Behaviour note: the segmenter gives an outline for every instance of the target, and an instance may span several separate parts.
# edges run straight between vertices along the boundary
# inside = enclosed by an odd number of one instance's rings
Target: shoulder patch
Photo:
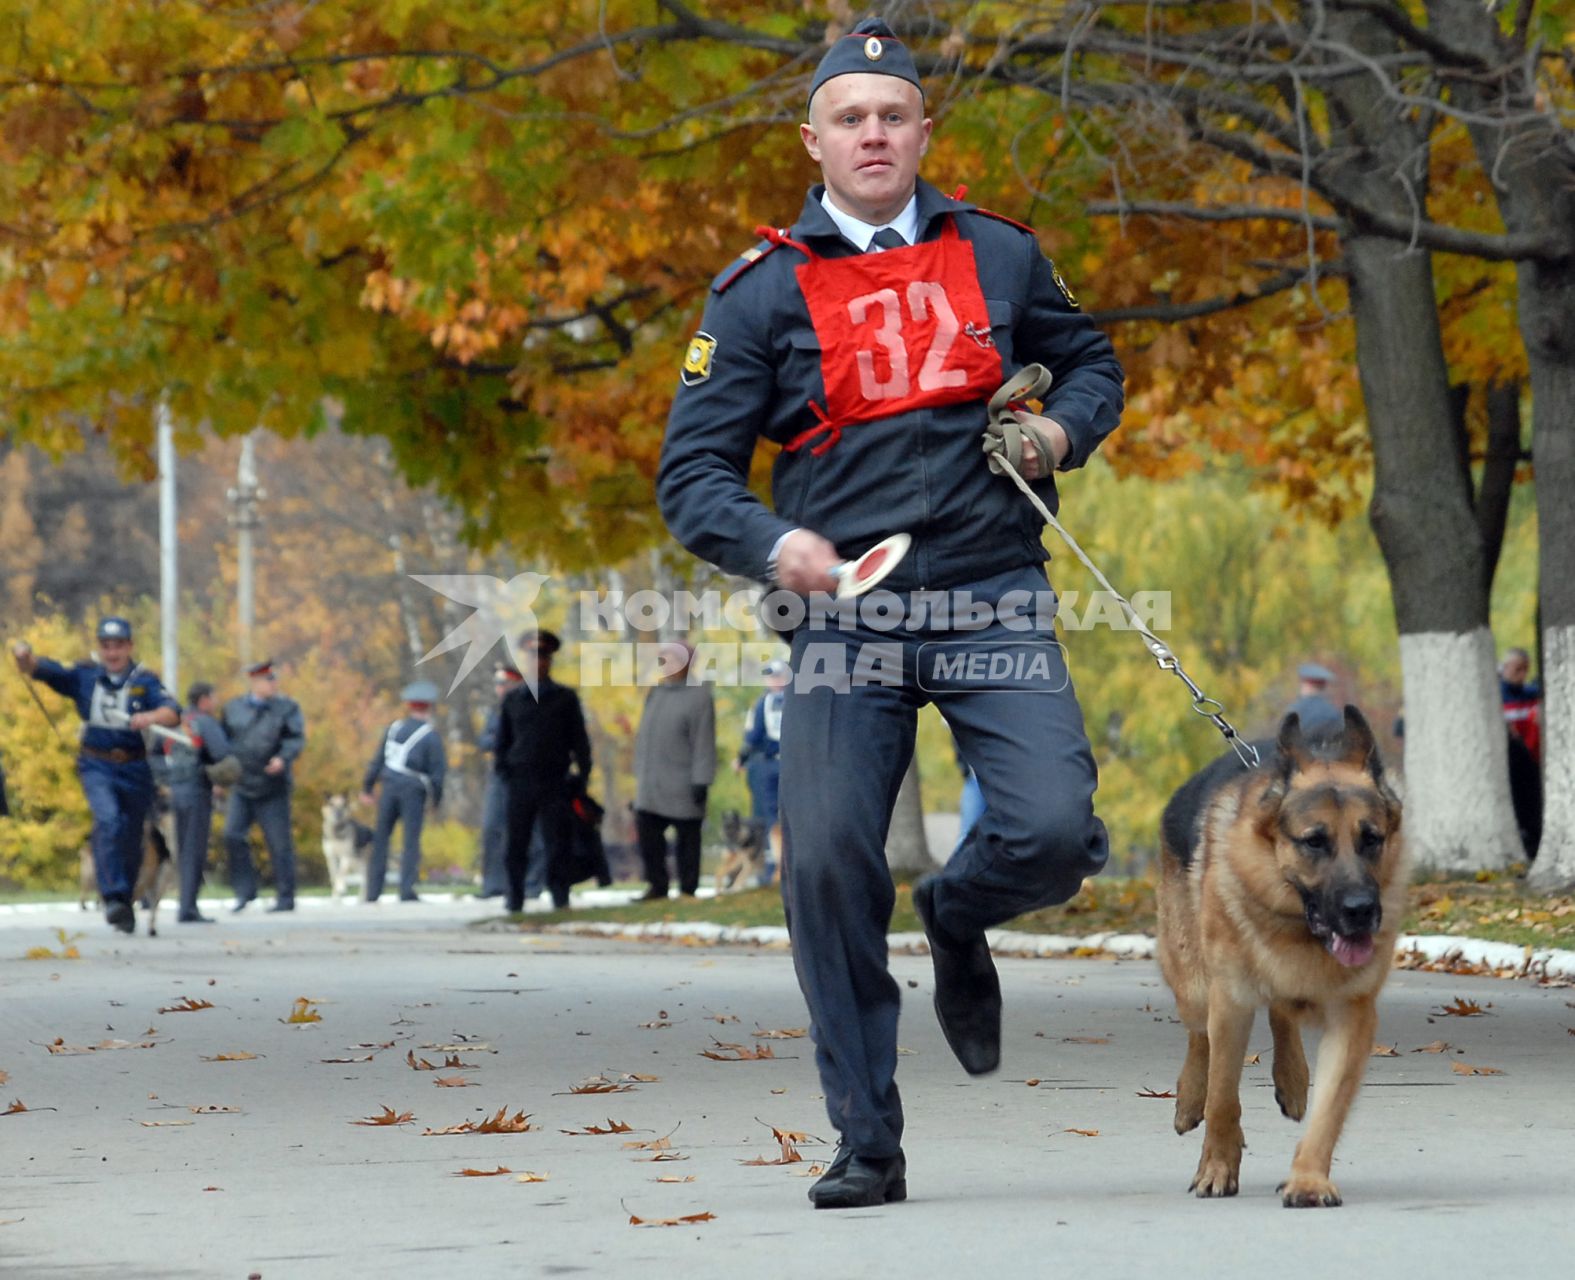
[[[1036,235],[1034,229],[1030,226],[998,212],[975,206],[974,212],[1014,227],[1031,235]]]
[[[753,246],[740,255],[739,259],[722,271],[714,280],[711,287],[713,292],[722,293],[740,276],[757,262],[767,256],[778,247],[778,243],[770,240],[763,240],[758,244]]]
[[[684,386],[694,386],[709,379],[712,372],[712,362],[717,343],[716,337],[698,330],[687,346],[681,369],[681,381]]]

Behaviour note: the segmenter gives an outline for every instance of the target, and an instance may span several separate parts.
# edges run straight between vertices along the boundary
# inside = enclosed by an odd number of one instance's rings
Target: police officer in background
[[[224,835],[229,857],[231,885],[237,897],[233,910],[239,913],[257,896],[258,880],[249,845],[249,833],[254,824],[261,826],[273,865],[277,896],[269,912],[295,910],[296,869],[290,811],[293,783],[292,766],[305,747],[304,715],[296,701],[278,692],[278,677],[271,659],[247,667],[250,691],[225,705],[220,722],[242,767],[240,778],[231,790]]]
[[[154,780],[148,761],[144,731],[156,726],[172,728],[179,723],[179,706],[154,674],[133,660],[133,630],[125,617],[111,616],[101,620],[96,631],[99,661],[66,666],[35,655],[26,643],[13,646],[14,659],[22,673],[73,700],[83,723],[76,768],[93,818],[91,843],[100,895],[105,905],[107,923],[128,934],[136,928],[131,898],[143,857],[146,824],[154,798]]]
[[[1326,695],[1329,685],[1334,679],[1334,673],[1320,664],[1309,662],[1298,667],[1298,697],[1287,709],[1286,714],[1298,715],[1303,734],[1310,738],[1328,738],[1343,732],[1344,715]]]
[[[165,762],[165,782],[169,790],[174,817],[179,883],[178,923],[213,923],[212,919],[200,914],[197,903],[208,853],[212,824],[213,784],[208,769],[231,757],[230,742],[215,714],[216,706],[214,686],[200,681],[189,686],[183,726],[191,745],[171,739],[161,741]]]
[[[507,845],[507,784],[494,759],[503,698],[524,680],[521,673],[512,665],[500,664],[494,670],[493,687],[496,701],[489,711],[478,742],[480,748],[488,756],[488,770],[484,789],[482,811],[482,884],[477,896],[484,899],[506,895],[507,889],[506,855]]]
[[[575,691],[550,679],[553,657],[562,646],[557,634],[545,630],[523,636],[520,643],[530,665],[530,678],[504,696],[495,748],[496,767],[506,780],[508,800],[507,881],[506,909],[513,913],[523,910],[532,837],[539,827],[547,857],[547,884],[557,909],[568,907],[572,872],[571,785],[588,779],[592,764],[590,743],[580,701]]]
[[[761,669],[768,688],[753,705],[746,718],[744,733],[736,765],[745,771],[751,798],[752,818],[765,832],[774,832],[779,820],[779,795],[781,730],[786,688],[792,676],[787,662],[777,659],[769,662]]]
[[[714,280],[702,321],[683,358],[658,473],[658,502],[675,537],[701,559],[802,596],[836,591],[835,569],[898,531],[911,535],[911,548],[880,585],[902,608],[894,629],[847,613],[796,626],[782,734],[783,885],[797,974],[811,1015],[823,1095],[842,1147],[809,1196],[818,1209],[876,1206],[906,1197],[902,1104],[895,1079],[900,990],[889,971],[885,933],[896,897],[883,849],[894,801],[913,750],[918,707],[933,701],[954,729],[988,803],[962,850],[913,891],[935,966],[935,1011],[951,1048],[970,1075],[999,1066],[1002,995],[985,932],[1024,911],[1064,902],[1108,860],[1108,835],[1092,809],[1097,772],[1050,616],[1025,617],[1012,604],[1048,592],[1041,520],[1008,478],[992,474],[982,449],[993,394],[1031,363],[1053,376],[1040,411],[1016,414],[1024,439],[1018,471],[1053,511],[1057,498],[1052,472],[1082,466],[1120,418],[1124,377],[1109,341],[1086,317],[1028,228],[943,193],[916,176],[932,131],[912,54],[875,18],[832,43],[813,75],[801,140],[822,174],[792,229],[772,231]],[[1023,690],[937,684],[937,653],[972,655],[1008,643],[1038,672]],[[753,496],[747,478],[760,436],[783,446],[773,466],[773,510]],[[860,678],[872,652],[880,656],[879,678]]]
[[[397,821],[403,826],[403,848],[400,871],[400,901],[420,902],[416,889],[421,858],[420,838],[427,804],[439,808],[448,765],[442,739],[430,717],[439,692],[433,683],[421,681],[410,684],[401,693],[406,713],[387,728],[363,778],[361,802],[371,804],[373,787],[381,783],[365,890],[365,901],[376,902],[384,885],[392,830]]]

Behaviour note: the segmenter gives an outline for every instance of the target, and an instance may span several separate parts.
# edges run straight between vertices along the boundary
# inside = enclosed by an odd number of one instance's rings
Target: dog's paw
[[[1184,1100],[1178,1100],[1174,1117],[1175,1132],[1179,1135],[1189,1133],[1201,1123],[1203,1118],[1203,1106],[1201,1101],[1190,1105]]]
[[[1326,1176],[1304,1173],[1293,1173],[1291,1177],[1277,1188],[1285,1208],[1336,1207],[1342,1205],[1342,1199],[1336,1186]]]
[[[1235,1161],[1210,1155],[1206,1151],[1188,1190],[1200,1198],[1216,1198],[1233,1196],[1238,1193],[1239,1156]]]
[[[1299,1082],[1276,1083],[1275,1098],[1283,1115],[1295,1122],[1299,1121],[1304,1117],[1307,1101],[1307,1080],[1305,1074]]]

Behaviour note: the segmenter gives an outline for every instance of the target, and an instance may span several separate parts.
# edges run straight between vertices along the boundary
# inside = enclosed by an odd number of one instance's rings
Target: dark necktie
[[[901,233],[890,227],[885,227],[876,232],[872,238],[871,244],[885,250],[907,247],[908,243]]]

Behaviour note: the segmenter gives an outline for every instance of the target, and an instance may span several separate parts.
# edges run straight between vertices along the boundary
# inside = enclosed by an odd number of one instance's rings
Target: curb
[[[1575,985],[1575,951],[1550,948],[1541,949],[1469,937],[1406,934],[1397,938],[1395,959],[1397,968],[1503,978],[1524,978],[1550,985]],[[673,941],[695,945],[748,945],[785,950],[789,944],[788,930],[780,926],[727,926],[706,922],[658,922],[639,924],[608,922],[569,922],[542,926],[532,932],[608,938],[627,941]],[[986,934],[993,954],[1027,958],[1068,958],[1151,959],[1155,955],[1156,940],[1148,935],[1101,933],[1084,936],[1044,935],[1000,930]],[[922,932],[889,934],[890,949],[913,954],[927,954],[928,946]]]

